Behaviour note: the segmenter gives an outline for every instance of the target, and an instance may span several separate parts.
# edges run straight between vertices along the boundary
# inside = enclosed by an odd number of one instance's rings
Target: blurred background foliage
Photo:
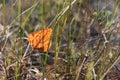
[[[29,71],[24,73],[24,68],[28,69],[32,69],[34,65],[34,59],[37,63],[37,67],[40,72],[39,75],[43,73],[42,77],[46,77],[52,79],[60,78],[60,80],[74,80],[74,79],[78,80],[80,79],[93,80],[91,79],[97,80],[105,78],[106,79],[110,79],[112,74],[114,80],[120,78],[117,74],[120,74],[120,70],[119,63],[116,68],[115,64],[119,57],[120,53],[119,49],[120,41],[120,17],[120,0],[0,0],[0,37],[0,51],[4,54],[3,64],[5,64],[6,73],[5,78],[10,78],[16,75],[16,80],[19,80],[18,76],[21,80],[20,76],[23,75],[25,76],[31,73]],[[40,50],[33,50],[31,47],[30,48],[26,39],[28,37],[29,33],[37,31],[49,27],[53,29],[53,33],[52,38],[53,42],[48,54],[43,54],[38,51]],[[118,69],[117,71],[112,73],[108,73],[113,68]],[[77,1],[72,5],[70,4],[74,1]],[[65,10],[68,5],[69,7],[67,11]],[[54,74],[54,72],[56,77],[51,76]],[[61,75],[58,78],[56,75]],[[24,56],[25,52],[28,54]],[[39,78],[38,76],[33,78]],[[24,62],[24,57],[25,59],[26,62]],[[14,74],[9,74],[12,72]],[[20,73],[23,72],[23,74]],[[13,65],[15,66],[10,66]],[[63,78],[64,75],[64,79]]]

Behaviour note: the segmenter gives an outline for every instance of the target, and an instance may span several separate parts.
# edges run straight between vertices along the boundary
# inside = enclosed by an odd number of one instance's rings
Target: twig
[[[106,44],[110,42],[108,41],[105,34],[103,34],[104,40],[105,40],[104,45],[106,49]]]
[[[28,50],[30,46],[29,43],[28,45],[22,58],[22,61],[27,54]]]
[[[96,80],[96,75],[94,67],[92,71],[93,72],[94,80]]]
[[[87,59],[89,55],[88,52],[89,52],[88,50],[85,54],[85,56],[81,64],[81,60],[79,59],[78,63],[79,61],[78,66],[80,67],[78,67],[76,72],[77,74],[76,79],[74,80],[78,80],[79,79],[79,75],[81,71],[83,66],[84,66],[84,64]]]
[[[85,57],[83,61],[78,68],[76,72],[77,74],[76,79],[74,80],[78,80],[79,79],[79,75],[85,62],[87,58]],[[80,63],[80,58],[79,61]]]

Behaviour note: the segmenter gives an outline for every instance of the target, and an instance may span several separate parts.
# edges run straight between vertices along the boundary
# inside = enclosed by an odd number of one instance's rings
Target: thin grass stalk
[[[20,23],[19,28],[18,32],[19,30],[18,35],[18,36],[21,35],[22,30],[21,29],[22,19],[21,15],[19,18],[18,16],[18,22]],[[19,64],[16,64],[16,68],[15,72],[16,80],[20,79],[19,78],[18,76],[19,74],[19,68],[20,68]],[[21,8],[21,0],[18,0],[18,15],[21,14],[22,9]],[[19,60],[22,55],[22,51],[21,44],[19,44],[18,47],[20,47],[20,52],[19,50],[17,55],[21,54],[20,55],[19,57],[18,55],[18,58]],[[22,42],[23,42],[23,41],[22,40]]]
[[[120,4],[120,1],[116,0],[115,6],[113,11],[112,14],[110,21],[106,23],[104,32],[103,33],[107,30],[109,30],[110,29],[112,24],[114,23],[114,19],[118,9]]]
[[[75,3],[76,2],[79,0],[73,0],[75,1],[72,1],[70,5],[69,5],[59,12],[56,16],[51,22],[48,26],[49,27],[51,27],[52,23],[53,25],[55,21],[56,23],[54,24],[57,24],[61,17],[67,12],[71,5],[72,7]],[[81,1],[83,0],[80,0]]]
[[[108,72],[111,70],[118,61],[120,59],[120,55],[118,57],[115,61],[106,71],[101,77],[100,80],[103,80],[106,75],[107,75]],[[119,53],[120,54],[120,53]]]
[[[82,62],[82,63],[78,65],[78,69],[76,71],[76,76],[75,80],[79,80],[79,75],[85,62],[87,58],[85,57]],[[80,60],[79,61],[80,63]]]
[[[25,10],[22,12],[20,13],[22,14],[18,14],[18,15],[9,25],[13,25],[14,22],[21,16],[29,11],[37,6],[39,2],[37,2],[29,8]],[[11,26],[11,27],[12,27],[13,26]]]

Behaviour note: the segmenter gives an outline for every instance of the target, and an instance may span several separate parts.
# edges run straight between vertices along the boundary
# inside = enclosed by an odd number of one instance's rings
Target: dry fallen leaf
[[[29,33],[28,40],[30,44],[34,49],[38,49],[42,51],[42,52],[46,52],[51,46],[52,42],[51,38],[52,30],[51,28],[46,28],[46,29],[35,32],[34,32],[30,34]]]

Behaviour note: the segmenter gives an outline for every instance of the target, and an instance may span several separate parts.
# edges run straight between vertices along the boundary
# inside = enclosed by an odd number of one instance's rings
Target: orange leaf
[[[52,42],[51,38],[52,30],[51,28],[46,28],[46,29],[35,32],[34,32],[30,34],[29,33],[28,40],[30,44],[34,49],[38,49],[42,51],[42,52],[46,52],[51,46]]]

